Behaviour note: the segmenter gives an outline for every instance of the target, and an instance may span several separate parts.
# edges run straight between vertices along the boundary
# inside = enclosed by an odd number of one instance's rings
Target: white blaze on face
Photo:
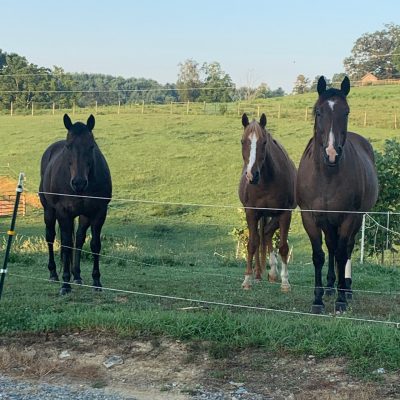
[[[334,163],[337,155],[338,155],[334,146],[335,142],[335,140],[333,130],[333,122],[329,133],[328,144],[327,148],[325,150],[331,163]],[[332,107],[333,110],[333,104],[331,107]]]
[[[257,137],[255,133],[253,132],[250,136],[251,145],[250,147],[250,151],[249,162],[247,168],[247,177],[250,181],[252,179],[252,175],[251,170],[255,162],[256,158],[257,141]]]
[[[334,109],[335,101],[331,100],[328,100],[328,103],[332,111],[334,111]]]

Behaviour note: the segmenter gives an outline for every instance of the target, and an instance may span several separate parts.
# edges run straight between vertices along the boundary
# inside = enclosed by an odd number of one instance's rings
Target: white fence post
[[[362,225],[361,241],[360,258],[360,264],[363,264],[364,258],[364,250],[365,232],[365,220],[366,214],[363,214]]]

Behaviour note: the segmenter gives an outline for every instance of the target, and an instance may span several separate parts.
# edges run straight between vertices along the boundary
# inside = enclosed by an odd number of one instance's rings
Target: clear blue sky
[[[296,78],[300,73],[311,79],[320,74],[330,77],[337,72],[343,72],[343,59],[350,55],[354,43],[363,33],[383,30],[386,23],[400,24],[400,0],[336,0],[332,1],[262,0],[245,1],[233,0],[148,0],[134,1],[110,0],[28,1],[2,2],[0,8],[0,48],[7,52],[15,52],[26,57],[31,62],[46,67],[59,66],[70,72],[92,72],[131,77],[142,77],[155,79],[161,83],[176,82],[179,69],[178,64],[191,57],[200,63],[218,61],[238,86],[245,85],[255,86],[265,81],[273,90],[280,86],[290,93]]]

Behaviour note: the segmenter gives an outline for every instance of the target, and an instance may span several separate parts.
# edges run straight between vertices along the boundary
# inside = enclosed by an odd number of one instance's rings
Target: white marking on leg
[[[273,250],[270,254],[269,259],[270,270],[268,275],[270,281],[275,282],[277,278],[277,259]]]
[[[333,100],[328,100],[328,103],[332,111],[334,111],[334,106],[336,102]]]
[[[288,278],[288,269],[287,264],[282,261],[281,278],[281,287],[282,291],[286,291],[285,292],[290,290],[290,286]]]
[[[346,263],[345,270],[345,278],[350,278],[351,280],[352,276],[352,270],[351,261],[349,258]]]
[[[252,275],[247,275],[246,273],[244,280],[242,284],[242,288],[247,289],[251,288],[252,284]]]
[[[250,151],[249,162],[247,168],[247,178],[250,180],[252,180],[252,175],[251,170],[255,162],[256,158],[257,141],[257,137],[255,133],[253,132],[250,137],[251,143]]]

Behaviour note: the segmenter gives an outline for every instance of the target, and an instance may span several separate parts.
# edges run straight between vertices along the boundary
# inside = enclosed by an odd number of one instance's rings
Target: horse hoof
[[[282,285],[281,288],[281,292],[284,293],[289,293],[291,290],[291,286],[289,285]]]
[[[353,293],[350,291],[346,291],[345,293],[347,301],[348,300],[352,300],[353,298]]]
[[[69,294],[71,292],[71,288],[62,287],[60,290],[60,295],[63,296]]]
[[[345,302],[341,302],[337,301],[335,304],[335,312],[337,313],[341,313],[346,311],[347,305]]]
[[[335,295],[336,291],[335,288],[331,287],[327,287],[326,286],[325,291],[326,296],[331,296]]]
[[[323,314],[324,312],[324,305],[314,304],[312,306],[311,313],[314,314]]]
[[[271,276],[269,273],[268,276],[268,281],[271,283],[276,283],[277,281],[277,277],[275,276]]]
[[[242,284],[242,289],[245,290],[250,290],[251,289],[251,285],[247,284]]]

